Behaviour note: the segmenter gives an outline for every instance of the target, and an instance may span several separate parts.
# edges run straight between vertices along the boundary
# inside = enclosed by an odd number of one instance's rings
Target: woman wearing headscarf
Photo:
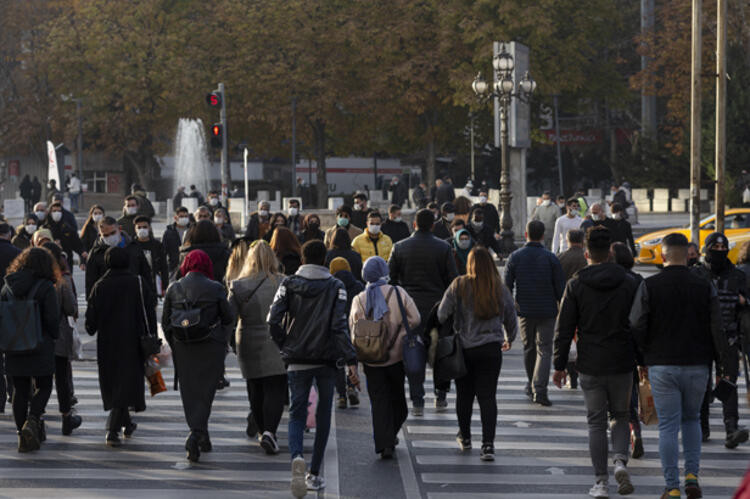
[[[474,243],[468,230],[464,229],[458,229],[452,239],[451,244],[456,265],[459,275],[466,275],[466,266],[469,254],[474,244]]]
[[[371,403],[375,450],[385,460],[393,457],[396,437],[408,413],[404,387],[405,374],[402,359],[402,345],[406,330],[403,316],[399,304],[399,297],[404,307],[410,328],[415,328],[420,322],[420,315],[414,301],[403,288],[385,283],[389,272],[387,263],[380,256],[372,256],[365,261],[362,274],[367,283],[366,290],[354,297],[349,318],[350,328],[353,332],[357,320],[365,318],[376,321],[383,320],[388,326],[388,337],[385,345],[389,345],[387,361],[377,364],[364,363],[364,370],[367,377],[367,388]]]
[[[179,271],[183,277],[169,286],[164,301],[162,323],[166,338],[172,347],[175,367],[180,379],[179,387],[185,415],[190,432],[186,442],[187,458],[192,462],[198,462],[201,451],[207,452],[212,449],[207,427],[213,401],[217,388],[217,381],[222,377],[229,328],[224,327],[233,322],[234,316],[227,301],[225,287],[214,279],[214,269],[210,258],[204,251],[197,249],[186,254]],[[186,315],[184,311],[199,309],[199,322],[188,332],[180,327]]]
[[[131,419],[128,408],[133,408],[136,412],[145,411],[144,382],[144,359],[140,349],[141,337],[147,334],[156,335],[155,298],[149,284],[129,271],[130,255],[124,248],[111,247],[104,253],[105,272],[93,287],[89,297],[85,323],[87,332],[91,335],[97,334],[97,359],[100,390],[105,411],[111,411],[107,423],[106,444],[115,448],[121,445],[120,430],[124,428],[124,437],[130,438],[137,426]]]

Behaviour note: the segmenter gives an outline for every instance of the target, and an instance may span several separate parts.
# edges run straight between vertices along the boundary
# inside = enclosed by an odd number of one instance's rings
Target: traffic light
[[[223,125],[220,123],[216,123],[211,126],[210,133],[210,142],[212,147],[222,147],[223,143]]]
[[[210,107],[215,108],[221,108],[222,104],[222,94],[218,91],[214,91],[206,94],[206,101]]]

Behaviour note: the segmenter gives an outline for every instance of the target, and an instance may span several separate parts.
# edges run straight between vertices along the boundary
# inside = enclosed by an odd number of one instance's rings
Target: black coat
[[[624,219],[607,218],[600,223],[610,230],[612,242],[622,242],[626,244],[631,251],[634,256],[636,253],[631,223]]]
[[[453,184],[444,182],[440,187],[436,189],[435,196],[435,200],[439,206],[446,202],[451,202],[455,200],[455,190]]]
[[[301,259],[298,254],[293,252],[289,252],[282,255],[278,257],[279,260],[283,268],[282,270],[285,275],[293,275],[297,271],[301,264]]]
[[[367,208],[364,210],[353,210],[352,213],[350,223],[357,227],[364,230],[367,225],[367,216],[372,210],[371,208]]]
[[[388,219],[382,224],[381,229],[383,233],[389,236],[394,244],[410,236],[409,225],[402,221],[398,222]]]
[[[329,267],[332,260],[337,257],[341,257],[347,260],[350,266],[352,274],[363,283],[362,272],[362,258],[360,254],[350,249],[344,250],[334,248],[327,251],[325,262],[325,266]]]
[[[74,252],[80,256],[84,251],[82,243],[77,233],[75,228],[71,226],[62,219],[58,222],[54,222],[48,214],[42,227],[50,230],[54,240],[59,241],[63,251],[67,254],[68,264],[72,269],[72,257]]]
[[[349,317],[351,309],[353,298],[366,289],[362,282],[358,280],[350,271],[342,270],[332,275],[344,284],[347,294],[346,316]]]
[[[12,238],[11,243],[16,247],[21,250],[23,250],[31,246],[31,238],[32,236],[27,233],[24,226],[22,226],[17,229],[16,235]]]
[[[96,227],[96,223],[92,221],[84,227],[80,236],[83,251],[90,252],[99,236],[99,233]]]
[[[154,302],[155,298],[148,286],[142,286],[144,303],[142,305],[137,276],[124,269],[110,269],[96,283],[89,297],[85,322],[87,332],[91,335],[98,334],[97,345],[97,361],[99,372],[99,382],[104,410],[133,407],[136,411],[145,411],[144,384],[144,361],[140,349],[140,337],[148,333],[156,334],[155,307],[147,305]]]
[[[298,239],[300,244],[303,244],[308,241],[312,240],[317,239],[323,242],[325,238],[325,234],[322,230],[318,229],[316,231],[312,231],[309,229],[299,234]]]
[[[476,243],[494,251],[496,255],[500,256],[502,252],[499,241],[495,237],[495,232],[485,221],[481,230],[476,230],[470,222],[467,226],[467,228],[472,238]]]
[[[154,237],[150,237],[148,241],[142,242],[136,239],[134,242],[143,252],[148,263],[150,260],[150,266],[154,282],[154,289],[159,295],[161,291],[165,291],[169,283],[169,274],[166,254],[162,243]],[[156,287],[156,276],[160,276],[162,289],[161,290]]]
[[[32,181],[32,185],[31,198],[33,203],[35,204],[39,202],[41,198],[42,186],[40,182],[36,178]]]
[[[88,256],[85,273],[86,295],[88,297],[97,281],[104,275],[106,271],[104,259],[105,253],[109,246],[105,244],[100,237],[94,245]],[[151,271],[147,261],[141,249],[135,244],[131,240],[126,234],[122,233],[123,238],[125,239],[124,248],[129,253],[129,271],[135,275],[140,275],[150,290],[153,297],[154,295],[153,282]],[[154,299],[152,306],[157,305]]]
[[[13,376],[48,376],[53,374],[55,370],[54,348],[55,342],[59,335],[60,309],[60,303],[57,292],[52,281],[44,280],[37,290],[34,298],[39,306],[43,337],[42,345],[33,353],[25,354],[18,354],[6,353],[6,374]],[[25,269],[5,276],[5,285],[0,293],[0,299],[7,301],[10,295],[8,287],[16,299],[25,298],[39,279],[29,270]]]
[[[182,238],[178,232],[176,224],[172,223],[166,227],[165,231],[162,237],[162,242],[167,258],[169,271],[172,275],[180,264],[180,248],[182,244]],[[185,234],[189,229],[189,225],[186,229]]]
[[[24,199],[32,199],[32,194],[33,189],[32,187],[32,183],[27,174],[23,179],[19,186],[19,190],[20,196]]]
[[[428,203],[427,193],[425,191],[421,186],[417,186],[414,190],[412,194],[412,200],[414,203],[416,209],[421,209],[426,207]]]
[[[180,248],[180,266],[185,257],[190,251],[197,250],[201,250],[207,253],[213,265],[214,281],[223,282],[226,269],[231,252],[225,242],[215,242],[217,243],[196,244],[189,246]],[[174,277],[176,279],[183,277],[178,267]]]
[[[15,246],[9,241],[4,239],[0,239],[0,279],[4,278],[8,267],[13,260],[21,253],[21,250]]]
[[[408,238],[394,245],[388,264],[390,271],[390,284],[402,286],[414,300],[422,317],[426,317],[434,305],[441,300],[445,291],[458,274],[456,268],[452,250],[448,243],[436,238],[431,232],[418,230]]]
[[[451,222],[448,222],[445,218],[441,218],[434,223],[432,229],[432,233],[439,239],[444,240],[449,240],[452,236],[451,230],[450,228]]]
[[[395,185],[389,186],[389,189],[392,193],[391,203],[401,207],[408,197],[408,189],[407,185],[400,181]]]
[[[270,231],[270,227],[265,231],[261,230],[261,225],[270,223],[270,217],[266,217],[266,221],[262,221],[258,212],[255,212],[250,215],[246,229],[244,238],[250,242],[254,241],[261,238],[267,232]]]
[[[482,208],[484,224],[490,227],[494,232],[499,233],[500,231],[499,215],[496,207],[492,203],[486,202],[488,203],[478,205]]]

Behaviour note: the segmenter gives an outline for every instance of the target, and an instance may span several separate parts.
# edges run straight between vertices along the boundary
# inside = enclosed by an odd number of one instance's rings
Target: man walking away
[[[525,393],[536,403],[545,406],[551,406],[547,392],[550,372],[555,320],[558,310],[558,303],[564,293],[565,279],[559,260],[542,246],[545,228],[542,222],[533,220],[527,224],[526,233],[527,242],[525,246],[513,252],[506,263],[504,279],[505,283],[514,295],[519,307],[521,337],[524,345],[524,362],[528,380]]]
[[[650,379],[656,412],[658,416],[659,442],[659,453],[666,486],[662,499],[680,497],[679,480],[679,451],[678,432],[682,431],[683,454],[685,461],[685,493],[689,499],[703,497],[698,482],[701,448],[700,407],[712,362],[716,360],[718,370],[723,373],[728,351],[727,337],[722,333],[721,314],[717,294],[711,283],[691,273],[687,266],[687,238],[681,234],[674,233],[666,236],[662,243],[662,253],[665,263],[663,271],[646,279],[640,286],[630,316],[630,322],[638,348],[642,355],[641,376]]]
[[[552,228],[554,228],[556,222],[560,215],[560,211],[556,204],[552,201],[550,191],[543,192],[541,204],[536,207],[532,216],[532,220],[537,220],[542,222],[547,230],[544,241],[544,246],[548,249],[552,249],[553,232]]]
[[[622,242],[626,244],[634,256],[636,252],[634,242],[634,238],[631,225],[626,216],[623,206],[618,203],[614,203],[611,208],[612,210],[612,218],[607,218],[601,223],[612,231],[612,236],[613,242]]]
[[[558,254],[568,249],[567,241],[566,237],[569,230],[578,229],[580,228],[582,221],[579,215],[579,205],[578,200],[574,198],[570,198],[566,204],[567,213],[558,218],[554,226],[554,231],[552,245],[552,253]]]
[[[431,233],[435,215],[428,209],[422,209],[417,212],[415,222],[415,232],[408,238],[396,244],[393,248],[389,262],[390,284],[402,286],[414,300],[422,319],[420,325],[414,329],[414,334],[423,335],[425,323],[434,305],[440,301],[446,289],[458,275],[452,250],[449,244],[440,240]],[[408,376],[410,398],[412,402],[412,412],[414,416],[422,416],[424,412],[424,370],[421,374]],[[447,406],[445,391],[436,389],[436,408],[443,409]]]
[[[587,266],[587,260],[585,256],[585,252],[583,247],[584,233],[582,230],[575,229],[568,232],[567,237],[569,248],[558,257],[563,270],[566,280],[570,280],[576,272]]]
[[[325,487],[325,482],[319,473],[329,434],[332,405],[337,363],[343,361],[348,367],[348,373],[353,385],[358,386],[356,353],[349,337],[346,312],[347,296],[343,283],[331,275],[328,268],[324,266],[326,249],[322,241],[312,239],[302,246],[302,265],[294,275],[286,277],[281,283],[270,309],[267,320],[273,338],[281,350],[281,355],[287,367],[291,399],[288,434],[292,463],[291,492],[296,497],[303,497],[307,490],[319,490]],[[317,388],[319,399],[316,415],[316,430],[312,458],[309,471],[305,477],[306,465],[303,455],[303,439],[310,390],[314,381]]]
[[[602,226],[589,229],[586,238],[586,255],[589,265],[568,282],[560,307],[554,343],[554,384],[560,389],[565,379],[570,344],[577,333],[578,355],[576,363],[586,408],[589,433],[589,449],[596,480],[589,493],[594,498],[608,498],[608,445],[607,432],[610,418],[613,422],[611,429],[615,471],[615,478],[618,484],[618,494],[627,495],[634,491],[626,466],[629,448],[629,407],[635,363],[635,351],[629,324],[629,315],[639,282],[617,264],[609,262],[611,238],[610,231]]]

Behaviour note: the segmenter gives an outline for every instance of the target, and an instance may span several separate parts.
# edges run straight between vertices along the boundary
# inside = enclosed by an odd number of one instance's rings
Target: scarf
[[[454,246],[456,254],[463,264],[466,265],[467,263],[468,256],[473,246],[473,242],[470,234],[468,230],[464,229],[460,229],[454,236]],[[460,236],[465,233],[470,236],[470,244],[469,248],[464,250],[459,247]]]
[[[184,260],[180,267],[180,271],[183,276],[185,276],[190,272],[197,272],[205,276],[210,279],[214,279],[213,265],[207,253],[201,250],[192,250],[186,255]]]
[[[367,281],[366,292],[365,314],[372,317],[372,320],[380,320],[388,311],[388,306],[382,292],[379,287],[387,283],[386,277],[389,272],[388,267],[384,259],[378,256],[374,256],[367,259],[364,264],[362,272],[362,277]]]

